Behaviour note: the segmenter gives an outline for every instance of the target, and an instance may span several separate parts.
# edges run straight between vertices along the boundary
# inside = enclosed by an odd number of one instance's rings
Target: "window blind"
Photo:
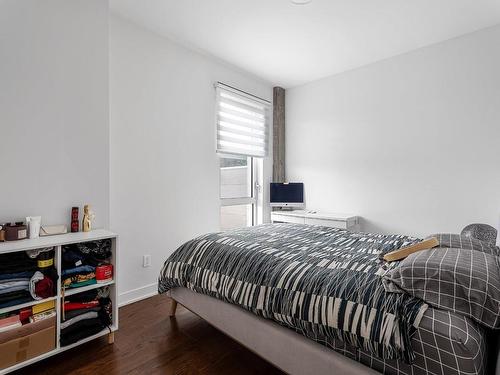
[[[217,152],[227,154],[232,154],[259,157],[263,157],[267,155],[268,149],[268,130],[270,103],[264,100],[257,98],[238,90],[219,83],[216,86],[216,114],[217,136]]]

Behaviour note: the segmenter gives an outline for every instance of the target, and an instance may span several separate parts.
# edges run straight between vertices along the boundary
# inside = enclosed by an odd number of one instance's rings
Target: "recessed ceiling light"
[[[311,3],[312,0],[290,0],[292,4],[297,5],[305,5]]]

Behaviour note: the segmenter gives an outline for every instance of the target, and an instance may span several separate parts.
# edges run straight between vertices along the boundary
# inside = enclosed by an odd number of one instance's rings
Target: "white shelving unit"
[[[106,230],[99,229],[89,232],[82,232],[74,233],[9,242],[0,243],[0,254],[4,254],[48,247],[55,247],[55,263],[59,278],[57,284],[57,295],[53,297],[42,300],[32,301],[22,304],[0,309],[0,314],[21,309],[52,300],[56,301],[57,324],[56,329],[56,344],[55,349],[7,368],[0,369],[0,375],[6,374],[51,356],[62,352],[105,335],[109,335],[109,343],[113,342],[114,338],[114,333],[118,328],[118,306],[116,274],[117,276],[118,235]],[[63,294],[61,288],[61,278],[62,270],[61,261],[62,249],[64,245],[105,239],[112,239],[112,257],[109,263],[113,264],[113,272],[114,276],[112,281],[85,286],[80,288],[67,289],[63,292],[65,297],[82,292],[107,286],[110,288],[110,298],[112,302],[113,309],[111,326],[92,336],[83,339],[73,344],[62,347],[60,343],[61,306],[63,298]]]
[[[273,211],[271,214],[271,221],[274,223],[295,223],[313,225],[318,225],[327,227],[331,227],[350,230],[351,231],[360,231],[359,222],[359,217],[355,215],[351,214],[333,213],[319,212],[307,210],[293,210],[291,211]]]

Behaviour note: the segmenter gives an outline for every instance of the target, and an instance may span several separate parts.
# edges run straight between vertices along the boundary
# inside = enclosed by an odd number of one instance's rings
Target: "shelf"
[[[36,357],[17,364],[8,368],[0,369],[0,375],[6,374],[9,372],[17,370],[34,363],[70,349],[95,339],[106,335],[117,330],[116,326],[112,326],[104,329],[102,331],[96,334],[83,339],[77,342],[64,347],[56,348],[48,352],[42,354]]]
[[[112,285],[115,283],[115,279],[105,283],[100,283],[92,284],[87,286],[76,288],[65,289],[64,291],[64,295],[65,297],[80,293],[91,290],[100,288],[106,286]]]
[[[40,300],[35,300],[21,304],[7,307],[0,309],[0,314],[1,314],[21,309],[29,307],[40,304],[46,302],[52,301],[57,299],[57,296],[53,296],[55,297],[52,297]]]
[[[42,360],[52,356],[60,352],[60,351],[61,350],[56,348],[48,352],[41,354],[38,356],[19,363],[7,368],[0,369],[0,375],[6,374],[13,371],[20,369],[24,367]]]
[[[61,346],[59,350],[60,351],[64,351],[80,345],[84,343],[88,342],[117,330],[114,326],[110,326],[105,328],[97,334],[84,338],[80,340],[75,343],[65,346]]]
[[[99,229],[88,232],[81,232],[61,234],[60,235],[46,236],[33,239],[27,239],[16,241],[0,242],[0,254],[5,253],[28,250],[54,246],[60,246],[75,243],[85,242],[118,237],[114,233],[107,230]]]
[[[0,308],[0,313],[4,313],[26,308],[46,302],[55,301],[57,317],[56,324],[56,333],[55,338],[57,347],[55,349],[31,359],[20,362],[15,365],[8,368],[0,369],[0,375],[6,374],[13,371],[51,356],[62,352],[110,333],[116,331],[118,327],[118,314],[117,283],[116,278],[106,283],[98,283],[77,288],[69,288],[63,291],[61,285],[61,275],[57,281],[57,296],[41,300],[35,300],[9,307]],[[112,285],[114,286],[110,288],[110,298],[112,302],[112,325],[96,334],[81,340],[76,343],[63,347],[60,346],[60,327],[61,309],[64,298],[63,293],[68,296]],[[98,229],[90,232],[69,233],[60,235],[0,243],[0,254],[6,254],[14,252],[21,252],[27,250],[48,247],[55,247],[55,252],[54,265],[59,275],[62,274],[62,253],[64,245],[107,239],[112,239],[111,248],[112,254],[110,262],[116,275],[117,270],[118,250],[118,236],[112,232],[105,230]]]

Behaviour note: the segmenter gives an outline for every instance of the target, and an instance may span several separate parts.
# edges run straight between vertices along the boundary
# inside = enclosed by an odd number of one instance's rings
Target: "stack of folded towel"
[[[34,250],[27,252],[19,252],[4,254],[0,255],[0,308],[12,306],[32,301],[33,299],[38,300],[50,297],[55,295],[56,289],[57,273],[53,264],[54,252],[53,248]]]
[[[111,324],[112,318],[112,305],[109,296],[109,289],[104,287],[66,297],[63,307],[64,312],[61,324],[61,334],[60,341],[62,346],[67,346],[80,340],[98,333]]]
[[[63,247],[62,260],[63,269],[62,274],[63,286],[66,288],[76,288],[96,283],[95,272],[95,268],[110,259],[112,254],[111,249],[111,240],[105,240],[95,241],[68,245]]]

